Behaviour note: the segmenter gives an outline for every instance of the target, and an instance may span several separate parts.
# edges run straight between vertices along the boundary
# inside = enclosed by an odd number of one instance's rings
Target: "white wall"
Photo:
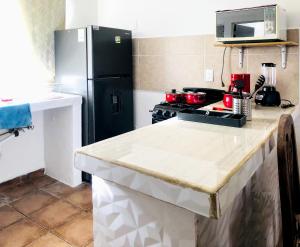
[[[300,0],[249,0],[245,1],[237,0],[211,0],[207,1],[191,0],[184,1],[180,0],[125,0],[99,0],[98,6],[99,10],[98,15],[98,23],[100,25],[131,29],[136,37],[174,36],[179,35],[204,34],[211,34],[215,32],[215,10],[238,8],[277,3],[286,9],[288,14],[289,27],[300,27]]]
[[[152,92],[140,90],[135,90],[134,95],[134,102],[135,128],[140,128],[144,126],[148,125],[152,123],[152,114],[149,110],[153,110],[153,106],[163,101],[164,100],[164,96],[163,92]]]
[[[66,0],[66,28],[68,29],[87,26],[88,25],[97,25],[98,20],[98,0]]]

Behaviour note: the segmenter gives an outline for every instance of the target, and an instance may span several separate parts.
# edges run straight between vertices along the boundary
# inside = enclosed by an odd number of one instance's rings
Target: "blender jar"
[[[276,64],[272,63],[263,63],[262,66],[262,73],[265,78],[265,82],[261,90],[256,93],[255,100],[256,104],[259,104],[263,106],[279,106],[281,103],[281,99],[280,94],[276,89],[276,85],[277,81],[276,76]]]
[[[275,87],[276,85],[276,64],[272,63],[263,63],[262,66],[262,74],[265,78],[265,83],[264,85],[268,87]]]

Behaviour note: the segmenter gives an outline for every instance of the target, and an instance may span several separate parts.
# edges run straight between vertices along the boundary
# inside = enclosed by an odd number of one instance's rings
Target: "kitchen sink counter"
[[[277,126],[281,114],[298,112],[298,107],[289,109],[253,107],[253,120],[248,122],[243,128],[236,128],[183,121],[175,118],[152,125],[106,140],[81,148],[76,152],[75,163],[78,169],[88,172],[93,174],[93,193],[97,194],[98,199],[115,193],[119,194],[121,189],[130,199],[131,193],[142,196],[147,195],[154,200],[167,203],[185,210],[182,214],[176,212],[173,216],[168,213],[170,218],[190,212],[209,218],[220,218],[225,215],[227,209],[232,207],[233,203],[258,169],[267,161],[271,163],[276,163],[276,152]],[[94,217],[99,217],[100,209],[95,211]],[[119,188],[118,192],[114,191],[114,187]],[[209,110],[212,105],[204,108]],[[104,190],[109,194],[104,196]]]

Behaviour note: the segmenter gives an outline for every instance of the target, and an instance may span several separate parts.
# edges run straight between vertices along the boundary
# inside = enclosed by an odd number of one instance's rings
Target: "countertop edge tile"
[[[169,183],[163,180],[147,175],[141,173],[132,169],[116,165],[107,161],[100,160],[94,157],[79,153],[75,153],[75,165],[77,169],[84,171],[108,181],[115,183],[160,200],[170,203],[179,207],[187,209],[192,212],[208,217],[215,217],[214,209],[211,209],[211,205],[216,204],[218,202],[211,199],[211,194],[203,192],[196,191],[190,188],[181,187],[181,186]],[[187,198],[191,198],[188,201]]]

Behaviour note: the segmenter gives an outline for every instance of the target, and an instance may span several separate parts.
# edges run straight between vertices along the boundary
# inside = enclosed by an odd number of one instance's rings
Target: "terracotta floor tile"
[[[21,183],[21,178],[16,178],[10,181],[5,182],[0,184],[0,192],[2,192],[8,189]]]
[[[10,187],[1,193],[7,196],[12,199],[18,199],[24,196],[24,195],[34,191],[36,189],[33,185],[32,183],[23,183]]]
[[[67,221],[71,217],[80,212],[80,210],[74,206],[66,202],[62,201],[58,200],[60,201],[55,202],[44,208],[43,208],[36,212],[30,215],[30,218],[42,225],[48,228],[53,228],[57,226],[61,225]]]
[[[2,194],[0,194],[0,207],[1,207],[8,204],[10,202],[10,198]]]
[[[91,210],[92,208],[92,193],[91,186],[85,184],[76,189],[76,191],[71,194],[67,197],[66,198],[69,202],[76,206],[78,206],[83,209],[86,210]]]
[[[56,180],[46,175],[42,176],[36,177],[33,177],[31,181],[32,181],[33,185],[38,188],[39,188],[52,184],[56,182]]]
[[[7,206],[2,206],[4,207],[0,207],[0,229],[1,229],[25,217],[17,211],[11,207]]]
[[[93,240],[93,223],[92,214],[90,213],[81,213],[81,214],[73,218],[72,220],[57,228],[55,230],[61,237],[71,244],[77,246],[83,247],[85,246]]]
[[[45,192],[41,191],[36,191],[34,192],[26,195],[21,199],[12,203],[13,207],[14,207],[19,211],[24,214],[27,215],[40,209],[52,203],[58,199]]]
[[[30,245],[26,246],[27,247],[71,247],[71,245],[70,245],[64,241],[54,235],[50,233],[47,233],[47,234],[43,236],[37,240],[31,243]]]
[[[23,247],[28,244],[29,244],[38,238],[46,233],[45,230],[39,227],[33,223],[27,220],[22,220],[0,231],[0,246],[3,247]]]
[[[72,188],[45,175],[46,176],[32,176],[25,180],[25,183],[21,183],[16,180],[10,183],[0,184],[0,247],[84,247],[93,247],[93,236],[92,227],[93,221],[91,213],[81,211],[92,209],[92,195],[91,186],[87,184],[80,185],[76,188]],[[47,230],[45,228],[55,229],[55,232],[46,234]],[[23,214],[27,215],[30,219],[25,218]]]
[[[75,189],[71,188],[71,187],[59,182],[56,182],[56,183],[49,185],[43,188],[42,189],[42,190],[47,192],[55,196],[60,197],[58,198],[64,197],[69,194],[75,191],[73,190]]]

